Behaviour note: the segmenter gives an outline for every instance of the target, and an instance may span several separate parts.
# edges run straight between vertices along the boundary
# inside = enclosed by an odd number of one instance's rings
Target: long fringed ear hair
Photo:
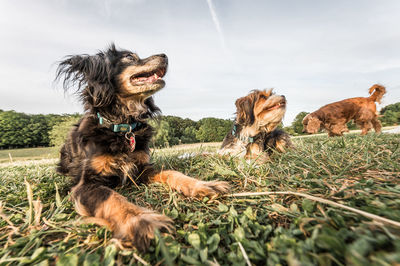
[[[155,105],[153,97],[150,97],[146,99],[144,103],[147,106],[148,110],[148,111],[146,115],[151,118],[155,118],[159,116],[161,113],[161,111],[159,107]]]
[[[85,54],[83,55],[75,55],[69,56],[64,60],[59,63],[56,74],[56,81],[63,79],[63,87],[65,91],[69,90],[72,87],[77,86],[76,93],[80,93],[82,101],[92,107],[103,107],[109,105],[114,99],[114,90],[111,79],[113,74],[110,67],[111,63],[106,54],[100,51],[97,55],[91,56]],[[111,53],[115,50],[115,46],[112,44],[107,53]]]
[[[322,121],[320,120],[316,117],[309,115],[308,120],[308,121],[307,125],[306,130],[308,133],[317,133],[320,128]]]
[[[256,93],[252,93],[244,97],[242,97],[236,100],[235,104],[237,109],[237,123],[241,125],[246,126],[253,124],[255,120],[255,117],[253,112],[256,99]]]

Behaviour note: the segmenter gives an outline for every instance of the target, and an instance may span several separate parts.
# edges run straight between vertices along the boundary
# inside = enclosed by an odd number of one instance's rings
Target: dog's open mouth
[[[266,109],[266,111],[270,111],[281,108],[285,108],[286,106],[286,101],[282,101]]]
[[[140,73],[138,73],[136,74],[131,76],[130,79],[132,86],[138,86],[155,83],[156,82],[163,79],[162,78],[166,72],[166,68],[159,68],[153,71]]]

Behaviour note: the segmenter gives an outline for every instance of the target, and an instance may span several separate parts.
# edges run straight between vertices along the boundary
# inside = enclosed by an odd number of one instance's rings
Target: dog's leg
[[[264,154],[263,150],[262,146],[261,148],[259,143],[252,143],[248,145],[246,152],[245,159],[248,160],[252,160],[258,162],[256,163],[261,163],[265,162],[269,160],[269,156],[265,153]]]
[[[149,246],[150,242],[154,235],[156,229],[165,229],[168,231],[172,231],[172,220],[166,216],[162,215],[150,210],[140,207],[129,202],[122,196],[108,187],[96,184],[84,184],[80,183],[72,189],[72,194],[77,212],[82,215],[88,217],[86,221],[106,226],[113,231],[114,237],[121,239],[125,241],[129,241],[140,250],[144,250]]]
[[[355,122],[360,126],[362,130],[361,135],[366,135],[368,132],[373,126],[373,122],[371,122],[374,118],[376,119],[375,113],[369,109],[365,108],[361,108],[359,112]]]
[[[371,120],[371,122],[373,126],[376,133],[379,134],[381,133],[381,129],[382,127],[381,123],[376,116],[375,118]]]
[[[368,122],[364,122],[360,123],[361,128],[362,130],[361,135],[366,135],[372,127],[372,126],[371,122],[367,121]]]
[[[223,194],[227,192],[229,188],[228,183],[223,181],[202,181],[185,175],[177,171],[169,170],[161,171],[150,177],[150,182],[157,182],[167,184],[170,188],[175,190],[183,194],[188,197],[202,198],[206,196],[211,197],[215,196],[219,194]]]
[[[340,132],[334,131],[333,131],[329,129],[330,130],[326,130],[328,131],[328,136],[331,137],[342,136],[343,134],[343,133],[339,131]]]
[[[344,124],[342,129],[342,133],[347,132],[349,132],[350,131],[347,126],[347,124]]]
[[[341,124],[332,124],[330,127],[329,132],[329,136],[342,136],[344,131],[344,128],[347,128],[345,124],[339,123]]]

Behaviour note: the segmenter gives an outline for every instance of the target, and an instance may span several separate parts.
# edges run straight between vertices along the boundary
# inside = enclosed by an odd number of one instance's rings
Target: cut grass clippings
[[[34,264],[81,265],[161,265],[265,265],[393,265],[400,263],[400,229],[395,225],[374,218],[378,217],[400,223],[400,146],[399,135],[380,135],[370,134],[366,136],[350,135],[335,138],[317,137],[293,139],[297,148],[284,154],[276,154],[264,165],[249,164],[238,158],[222,158],[216,155],[198,156],[182,156],[183,153],[209,151],[216,147],[159,150],[153,151],[153,160],[159,168],[178,170],[204,180],[226,180],[232,185],[232,195],[228,195],[211,200],[186,199],[181,195],[159,184],[125,186],[117,190],[131,201],[141,206],[154,209],[174,220],[176,232],[172,234],[158,233],[149,250],[143,254],[132,248],[122,247],[105,227],[82,223],[82,219],[75,211],[68,193],[70,186],[69,178],[56,174],[54,161],[39,161],[32,163],[2,165],[0,169],[0,265]],[[362,214],[367,213],[375,216],[369,217]]]

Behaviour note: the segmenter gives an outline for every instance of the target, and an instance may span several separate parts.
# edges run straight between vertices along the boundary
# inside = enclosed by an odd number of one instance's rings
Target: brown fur
[[[94,157],[91,161],[91,165],[97,174],[99,174],[101,173],[105,175],[113,173],[112,167],[113,168],[117,168],[116,161],[114,157],[110,155],[101,155]]]
[[[210,182],[200,181],[191,177],[185,175],[179,172],[171,170],[166,171],[162,171],[153,177],[152,181],[162,183],[167,185],[171,188],[179,192],[188,197],[192,197],[201,198],[207,196],[214,197],[219,193],[224,192],[226,188],[224,183],[212,181]]]
[[[165,84],[162,78],[166,73],[168,62],[166,55],[156,55],[143,59],[129,51],[118,50],[113,46],[106,51],[93,56],[83,55],[72,56],[61,62],[58,71],[58,77],[65,76],[64,85],[67,90],[70,83],[77,84],[85,109],[85,115],[72,129],[61,151],[61,158],[57,169],[59,173],[72,177],[75,184],[71,191],[77,212],[92,222],[109,227],[116,237],[132,244],[141,250],[146,250],[156,230],[172,231],[172,219],[135,205],[113,190],[117,186],[125,185],[128,181],[136,186],[141,183],[158,182],[165,184],[187,196],[199,198],[206,196],[212,197],[227,192],[229,187],[227,182],[215,181],[208,182],[189,177],[176,171],[158,171],[150,161],[149,143],[153,133],[152,127],[147,123],[148,119],[155,116],[160,111],[151,97],[154,93],[163,88]],[[117,124],[128,124],[131,132],[113,131]],[[132,147],[129,140],[134,137],[137,145]]]
[[[263,161],[268,159],[268,153],[274,150],[283,151],[287,148],[292,146],[289,135],[283,131],[275,128],[281,123],[286,110],[286,100],[284,96],[275,95],[271,90],[255,90],[246,96],[236,100],[235,104],[237,109],[236,118],[233,129],[227,134],[218,153],[223,155],[227,154],[244,156],[247,159]],[[267,151],[267,153],[262,152]]]
[[[357,125],[361,127],[363,135],[367,134],[369,130],[373,127],[376,133],[381,133],[381,123],[379,122],[375,102],[380,102],[383,96],[386,92],[386,89],[382,85],[376,84],[369,89],[370,97],[361,97],[351,98],[329,104],[322,107],[316,111],[305,116],[303,120],[303,131],[312,134],[317,133],[320,128],[324,128],[330,137],[335,136],[342,136],[344,132],[348,132],[349,131],[346,125],[350,120],[354,120]]]

